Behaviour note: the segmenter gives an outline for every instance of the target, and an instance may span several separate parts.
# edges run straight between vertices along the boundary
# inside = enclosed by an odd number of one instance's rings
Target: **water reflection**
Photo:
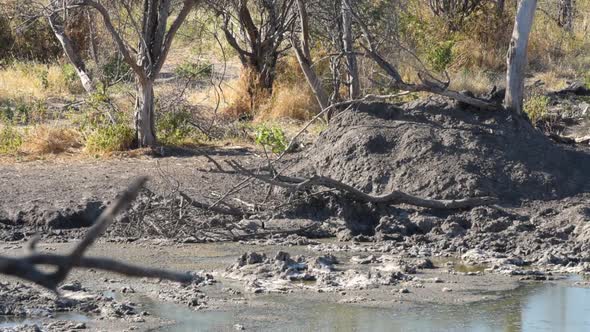
[[[590,290],[562,285],[543,284],[545,285],[530,285],[511,292],[502,300],[483,302],[474,304],[449,306],[437,305],[425,306],[402,311],[368,308],[350,305],[326,304],[309,301],[291,299],[287,296],[270,296],[266,298],[270,303],[267,307],[247,308],[232,312],[193,312],[187,309],[180,312],[169,306],[161,313],[168,318],[177,320],[181,324],[164,329],[170,331],[207,331],[234,330],[233,325],[239,323],[252,330],[261,331],[434,331],[450,332],[473,331],[477,332],[500,331],[512,332],[521,331],[590,331]]]

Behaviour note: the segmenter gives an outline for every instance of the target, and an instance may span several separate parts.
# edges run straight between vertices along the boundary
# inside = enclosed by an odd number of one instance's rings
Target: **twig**
[[[133,277],[153,277],[182,282],[189,282],[192,278],[188,273],[180,273],[132,265],[105,258],[89,258],[83,257],[86,252],[105,231],[119,213],[128,207],[131,202],[137,197],[139,191],[147,180],[146,176],[133,181],[131,186],[112,204],[101,214],[82,240],[76,246],[69,255],[51,255],[35,253],[35,245],[38,241],[37,236],[32,239],[29,246],[30,253],[25,257],[13,258],[0,256],[0,273],[17,277],[35,283],[55,292],[57,288],[67,277],[73,268],[78,267],[99,269],[114,272]],[[37,265],[50,265],[57,268],[56,272],[49,273],[41,271]]]

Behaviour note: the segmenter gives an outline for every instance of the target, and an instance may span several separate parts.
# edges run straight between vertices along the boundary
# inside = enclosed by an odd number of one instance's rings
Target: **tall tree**
[[[89,93],[95,91],[95,86],[88,70],[86,64],[71,38],[66,34],[65,29],[67,14],[67,10],[60,10],[58,2],[51,2],[48,8],[47,15],[48,23],[63,49],[66,56],[74,68],[85,91]]]
[[[519,114],[523,114],[524,83],[525,73],[527,65],[527,55],[529,39],[537,5],[537,0],[520,0],[518,7],[511,41],[507,56],[507,60],[506,93],[504,103],[504,107]]]
[[[275,78],[277,61],[286,50],[283,44],[285,37],[292,27],[295,18],[293,10],[294,0],[209,0],[209,4],[217,14],[221,16],[223,20],[222,29],[230,46],[237,52],[243,66],[253,74],[250,88],[256,88],[271,91]]]
[[[309,44],[310,42],[309,19],[306,6],[304,0],[297,0],[297,7],[301,33],[299,39],[294,34],[292,37],[292,45],[301,68],[307,81],[315,96],[318,103],[322,110],[326,109],[329,105],[329,99],[327,93],[324,88],[321,80],[312,67],[313,63],[311,57]]]
[[[571,32],[573,29],[573,23],[575,15],[575,0],[559,0],[558,5],[558,24],[567,31]]]
[[[135,114],[135,125],[139,147],[155,146],[157,144],[155,127],[154,94],[154,84],[165,62],[174,38],[179,29],[186,19],[190,11],[195,7],[199,0],[184,0],[180,2],[171,0],[141,0],[141,8],[135,8],[140,1],[134,0],[106,1],[84,0],[53,0],[56,2],[63,3],[66,8],[88,7],[94,9],[102,18],[104,25],[114,41],[123,59],[132,69],[136,79],[137,91],[137,98]],[[117,29],[113,21],[113,17],[117,17],[122,13],[126,13],[132,23],[135,35],[126,39],[126,32]],[[131,45],[139,45],[137,48]]]
[[[342,1],[341,7],[342,9],[342,30],[343,50],[345,54],[347,66],[347,82],[349,89],[349,99],[355,99],[359,97],[361,92],[360,87],[359,72],[357,60],[354,50],[353,25],[352,8],[348,5],[347,1]]]

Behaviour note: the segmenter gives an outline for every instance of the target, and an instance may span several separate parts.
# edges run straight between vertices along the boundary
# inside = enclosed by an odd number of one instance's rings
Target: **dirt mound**
[[[466,109],[449,100],[437,97],[412,102],[400,107],[383,103],[363,104],[353,110],[346,111],[337,116],[323,133],[298,166],[298,171],[306,173],[318,173],[354,186],[368,193],[380,194],[398,190],[425,197],[447,199],[481,196],[494,196],[505,202],[512,202],[524,199],[552,199],[565,197],[590,190],[590,153],[556,144],[524,120],[505,112],[485,112]]]

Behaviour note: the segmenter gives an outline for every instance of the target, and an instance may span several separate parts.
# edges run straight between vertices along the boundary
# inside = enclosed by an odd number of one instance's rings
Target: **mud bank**
[[[409,308],[430,303],[455,304],[497,299],[502,297],[501,292],[519,287],[517,278],[483,272],[470,273],[454,271],[446,258],[437,264],[425,259],[400,258],[387,255],[392,261],[377,258],[373,260],[359,259],[366,256],[383,257],[380,253],[363,250],[339,251],[329,255],[321,255],[313,245],[299,246],[269,245],[265,246],[230,243],[206,244],[176,244],[166,241],[144,241],[133,244],[103,243],[92,249],[91,256],[116,256],[125,261],[192,272],[199,276],[190,286],[145,279],[130,279],[97,271],[76,270],[68,283],[60,289],[60,297],[38,288],[2,277],[0,287],[3,328],[22,328],[25,324],[36,325],[43,330],[56,331],[64,328],[120,331],[138,329],[164,328],[174,323],[169,311],[222,312],[254,307],[261,308],[276,300],[275,296],[284,296],[285,302],[305,298],[321,303],[368,306],[382,308]],[[40,244],[42,251],[63,252],[72,244]],[[235,323],[248,326],[247,317]],[[16,247],[12,249],[1,254],[14,254]],[[401,259],[405,265],[397,270]],[[252,254],[252,250],[257,250],[260,255]]]

